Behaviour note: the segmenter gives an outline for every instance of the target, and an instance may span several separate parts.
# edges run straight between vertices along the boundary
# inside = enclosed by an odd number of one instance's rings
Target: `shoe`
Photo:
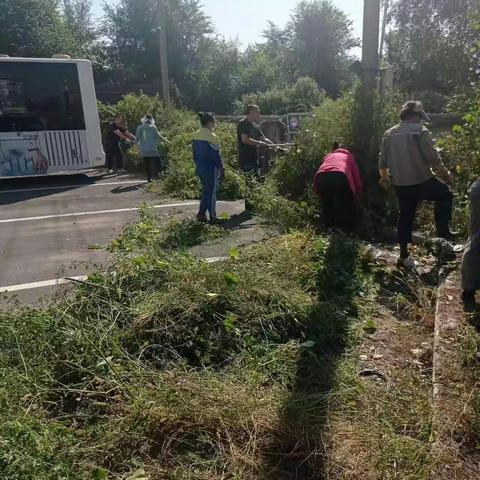
[[[408,258],[399,258],[397,265],[398,268],[402,268],[407,270],[416,271],[417,267],[417,266],[416,262],[410,257],[406,257]]]
[[[461,297],[461,299],[463,303],[465,312],[469,313],[473,313],[476,309],[477,304],[476,303],[476,292],[472,290],[463,290]]]
[[[113,169],[109,169],[108,172],[109,174],[113,174],[114,173]]]
[[[196,216],[196,220],[201,223],[208,223],[208,218],[204,215],[199,214]]]
[[[458,237],[459,237],[459,233],[458,232],[454,232],[449,230],[450,231],[438,233],[437,235],[438,237],[448,241],[451,242],[455,242]]]

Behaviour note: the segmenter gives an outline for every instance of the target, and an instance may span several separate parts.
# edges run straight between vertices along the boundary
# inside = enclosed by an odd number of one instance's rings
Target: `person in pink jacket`
[[[351,231],[355,228],[356,205],[359,200],[363,185],[359,170],[354,155],[348,150],[340,147],[337,141],[335,142],[330,153],[324,159],[314,178],[314,187],[315,191],[322,201],[324,218],[325,222],[327,228],[336,228],[345,231]]]

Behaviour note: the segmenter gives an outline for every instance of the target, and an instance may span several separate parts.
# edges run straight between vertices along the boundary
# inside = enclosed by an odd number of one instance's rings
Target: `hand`
[[[223,168],[221,168],[219,172],[219,180],[222,181],[225,179],[225,169]]]
[[[391,180],[389,176],[382,176],[379,182],[382,187],[383,188],[387,191],[388,191],[391,185]]]
[[[448,170],[445,173],[445,177],[444,179],[447,184],[452,185],[454,184],[455,178],[452,172]]]

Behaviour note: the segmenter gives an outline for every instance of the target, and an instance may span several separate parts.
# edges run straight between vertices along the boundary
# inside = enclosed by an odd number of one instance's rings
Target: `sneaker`
[[[109,174],[113,174],[114,172],[114,170],[113,169],[109,169],[108,172]]]
[[[417,263],[410,257],[406,257],[408,258],[399,258],[397,265],[398,268],[402,268],[407,270],[416,271],[417,267]]]
[[[196,220],[201,223],[208,223],[208,219],[206,215],[202,215],[198,214],[196,217]]]
[[[476,309],[476,292],[472,290],[463,290],[461,297],[464,306],[465,312],[469,312],[471,313],[475,311]]]
[[[459,234],[460,233],[449,230],[446,232],[438,233],[438,237],[448,241],[451,242],[455,242],[455,241],[459,236]]]

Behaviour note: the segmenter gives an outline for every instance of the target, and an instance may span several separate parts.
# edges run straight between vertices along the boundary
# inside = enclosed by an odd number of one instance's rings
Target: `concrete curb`
[[[431,478],[477,478],[478,472],[471,472],[467,463],[462,460],[462,438],[468,433],[464,422],[468,400],[465,388],[467,382],[466,373],[458,347],[458,342],[465,326],[465,316],[462,302],[460,298],[461,292],[460,272],[454,271],[445,278],[441,279],[437,294],[432,371],[433,388],[432,393],[432,417],[433,439],[432,453],[439,462],[433,463],[442,467],[434,467]]]

